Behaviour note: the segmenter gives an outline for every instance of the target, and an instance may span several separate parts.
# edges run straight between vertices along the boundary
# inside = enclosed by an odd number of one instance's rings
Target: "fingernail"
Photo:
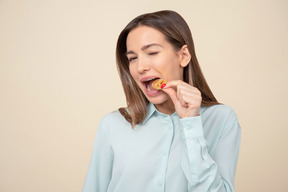
[[[167,84],[162,84],[161,86],[162,90],[166,85]]]

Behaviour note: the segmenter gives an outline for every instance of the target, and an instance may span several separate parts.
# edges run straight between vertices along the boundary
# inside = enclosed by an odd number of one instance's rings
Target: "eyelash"
[[[128,58],[129,63],[138,58],[136,57],[130,57],[132,58]],[[152,52],[148,53],[148,55],[155,55],[159,53],[160,52]]]
[[[153,52],[149,53],[149,55],[155,55],[159,53],[160,52]]]
[[[136,57],[131,57],[131,58],[127,60],[130,62],[131,62],[136,59],[138,58]]]

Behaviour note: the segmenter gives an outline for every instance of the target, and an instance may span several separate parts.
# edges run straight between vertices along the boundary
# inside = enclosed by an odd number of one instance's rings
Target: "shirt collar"
[[[143,121],[142,124],[145,124],[156,111],[157,113],[157,110],[155,106],[153,106],[155,105],[149,102],[147,106],[147,109],[146,116]],[[206,107],[202,106],[200,106],[200,115],[205,111]]]
[[[151,117],[156,110],[156,107],[154,106],[155,105],[149,102],[147,106],[147,109],[146,116],[143,121],[142,124],[145,124],[147,120]]]

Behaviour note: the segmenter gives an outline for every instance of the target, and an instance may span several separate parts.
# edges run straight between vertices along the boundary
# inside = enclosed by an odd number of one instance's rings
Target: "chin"
[[[155,105],[161,104],[166,102],[169,98],[169,96],[167,95],[161,95],[160,97],[160,95],[156,97],[145,97],[149,100],[148,101]]]

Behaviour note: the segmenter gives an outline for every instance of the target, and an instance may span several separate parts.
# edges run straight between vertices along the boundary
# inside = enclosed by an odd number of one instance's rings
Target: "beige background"
[[[172,9],[178,11],[187,21],[191,28],[195,42],[198,58],[204,73],[214,93],[220,101],[234,108],[238,115],[242,128],[242,140],[240,156],[236,177],[236,192],[269,192],[274,191],[281,192],[288,191],[287,179],[288,175],[288,154],[287,145],[288,126],[287,115],[288,79],[287,75],[288,69],[288,0],[278,0],[211,1],[155,0],[138,1],[126,0],[112,2],[110,1],[84,0],[80,1],[64,0],[0,0],[0,156],[0,192],[81,192],[92,150],[92,146],[98,123],[102,116],[126,104],[115,65],[115,45],[118,35],[122,29],[131,19],[140,14],[163,9]]]

